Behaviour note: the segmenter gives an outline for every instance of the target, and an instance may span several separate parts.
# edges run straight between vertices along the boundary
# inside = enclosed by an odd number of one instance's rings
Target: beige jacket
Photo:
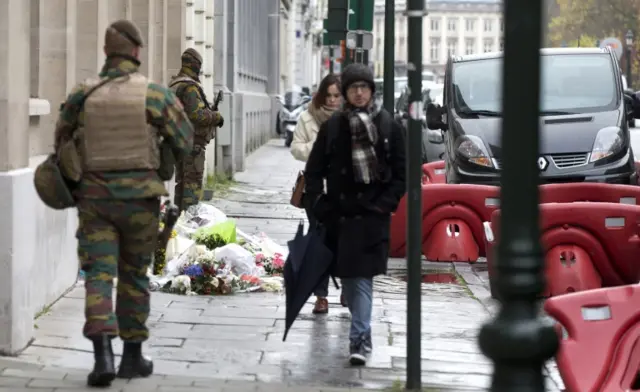
[[[309,112],[306,110],[300,115],[294,131],[293,140],[290,149],[292,155],[298,160],[305,162],[308,160],[310,153],[319,131],[319,126]]]

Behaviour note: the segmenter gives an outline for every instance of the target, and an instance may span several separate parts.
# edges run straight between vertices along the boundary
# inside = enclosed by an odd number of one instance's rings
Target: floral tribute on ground
[[[278,292],[282,290],[282,276],[287,250],[276,244],[263,234],[255,236],[249,235],[237,229],[236,224],[213,206],[202,203],[185,211],[178,221],[173,235],[165,252],[158,250],[155,255],[154,267],[150,270],[151,289],[172,293],[188,295],[223,295],[241,292],[250,292],[261,291]]]

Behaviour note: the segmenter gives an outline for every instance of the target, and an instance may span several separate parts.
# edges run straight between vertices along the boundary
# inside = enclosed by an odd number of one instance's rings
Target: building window
[[[500,31],[503,32],[504,32],[504,20],[502,19],[500,19]]]
[[[399,49],[400,51],[398,59],[402,61],[407,58],[407,50],[405,42],[406,42],[405,37],[400,37],[399,40]]]
[[[457,54],[457,48],[458,40],[455,38],[451,38],[447,40],[447,52],[449,57],[458,55]]]
[[[487,32],[491,32],[493,29],[493,20],[489,19],[485,19],[484,22],[484,31]]]
[[[383,33],[382,22],[383,18],[376,18],[376,31],[378,35],[384,34]]]
[[[466,30],[467,32],[471,32],[475,31],[475,19],[467,19],[465,20]]]
[[[431,27],[431,31],[432,31],[436,32],[440,30],[440,19],[431,19],[430,22]]]
[[[448,31],[455,32],[457,28],[457,24],[455,19],[448,19],[447,21]]]
[[[376,40],[375,57],[377,61],[382,61],[383,59],[383,51],[382,40],[379,36]]]
[[[504,51],[504,41],[502,38],[500,41],[500,51]]]
[[[467,38],[465,41],[465,54],[468,55],[474,54],[475,50],[475,39],[471,38]]]
[[[484,43],[483,48],[484,53],[492,52],[494,49],[494,40],[489,38],[490,39],[484,39]]]
[[[431,63],[438,63],[439,61],[440,47],[440,39],[438,38],[431,38],[430,41],[430,57]]]

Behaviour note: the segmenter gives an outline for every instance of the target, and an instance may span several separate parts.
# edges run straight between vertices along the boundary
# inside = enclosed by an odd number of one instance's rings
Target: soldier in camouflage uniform
[[[116,375],[111,340],[119,335],[125,344],[117,375],[121,378],[148,377],[153,371],[153,362],[142,355],[141,345],[150,336],[146,324],[150,309],[149,279],[146,274],[158,239],[160,197],[168,194],[156,171],[160,166],[158,148],[161,140],[168,141],[176,157],[191,154],[193,139],[193,128],[176,96],[165,87],[151,82],[138,71],[140,48],[144,45],[140,32],[131,21],[121,20],[110,25],[106,31],[104,48],[107,59],[98,79],[85,81],[74,88],[61,108],[55,132],[55,150],[73,138],[82,163],[82,177],[73,190],[79,215],[78,240],[78,255],[86,277],[85,323],[83,334],[93,342],[95,361],[94,370],[88,375],[88,385],[98,387],[109,386]],[[118,276],[116,308],[114,313],[112,299],[113,278]]]
[[[202,65],[202,57],[195,49],[189,48],[181,55],[182,66],[178,75],[173,78],[169,86],[180,99],[188,116],[195,128],[194,144],[192,153],[176,164],[175,204],[179,207],[181,211],[197,204],[201,196],[205,161],[205,150],[208,144],[215,136],[215,128],[223,126],[224,121],[220,113],[211,109],[201,86],[199,76]]]

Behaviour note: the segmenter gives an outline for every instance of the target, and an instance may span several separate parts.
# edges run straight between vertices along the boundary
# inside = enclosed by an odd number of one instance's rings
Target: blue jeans
[[[349,337],[351,341],[357,341],[363,337],[371,335],[371,326],[373,290],[373,280],[370,278],[342,278],[341,280],[343,293],[351,315],[351,325]]]

